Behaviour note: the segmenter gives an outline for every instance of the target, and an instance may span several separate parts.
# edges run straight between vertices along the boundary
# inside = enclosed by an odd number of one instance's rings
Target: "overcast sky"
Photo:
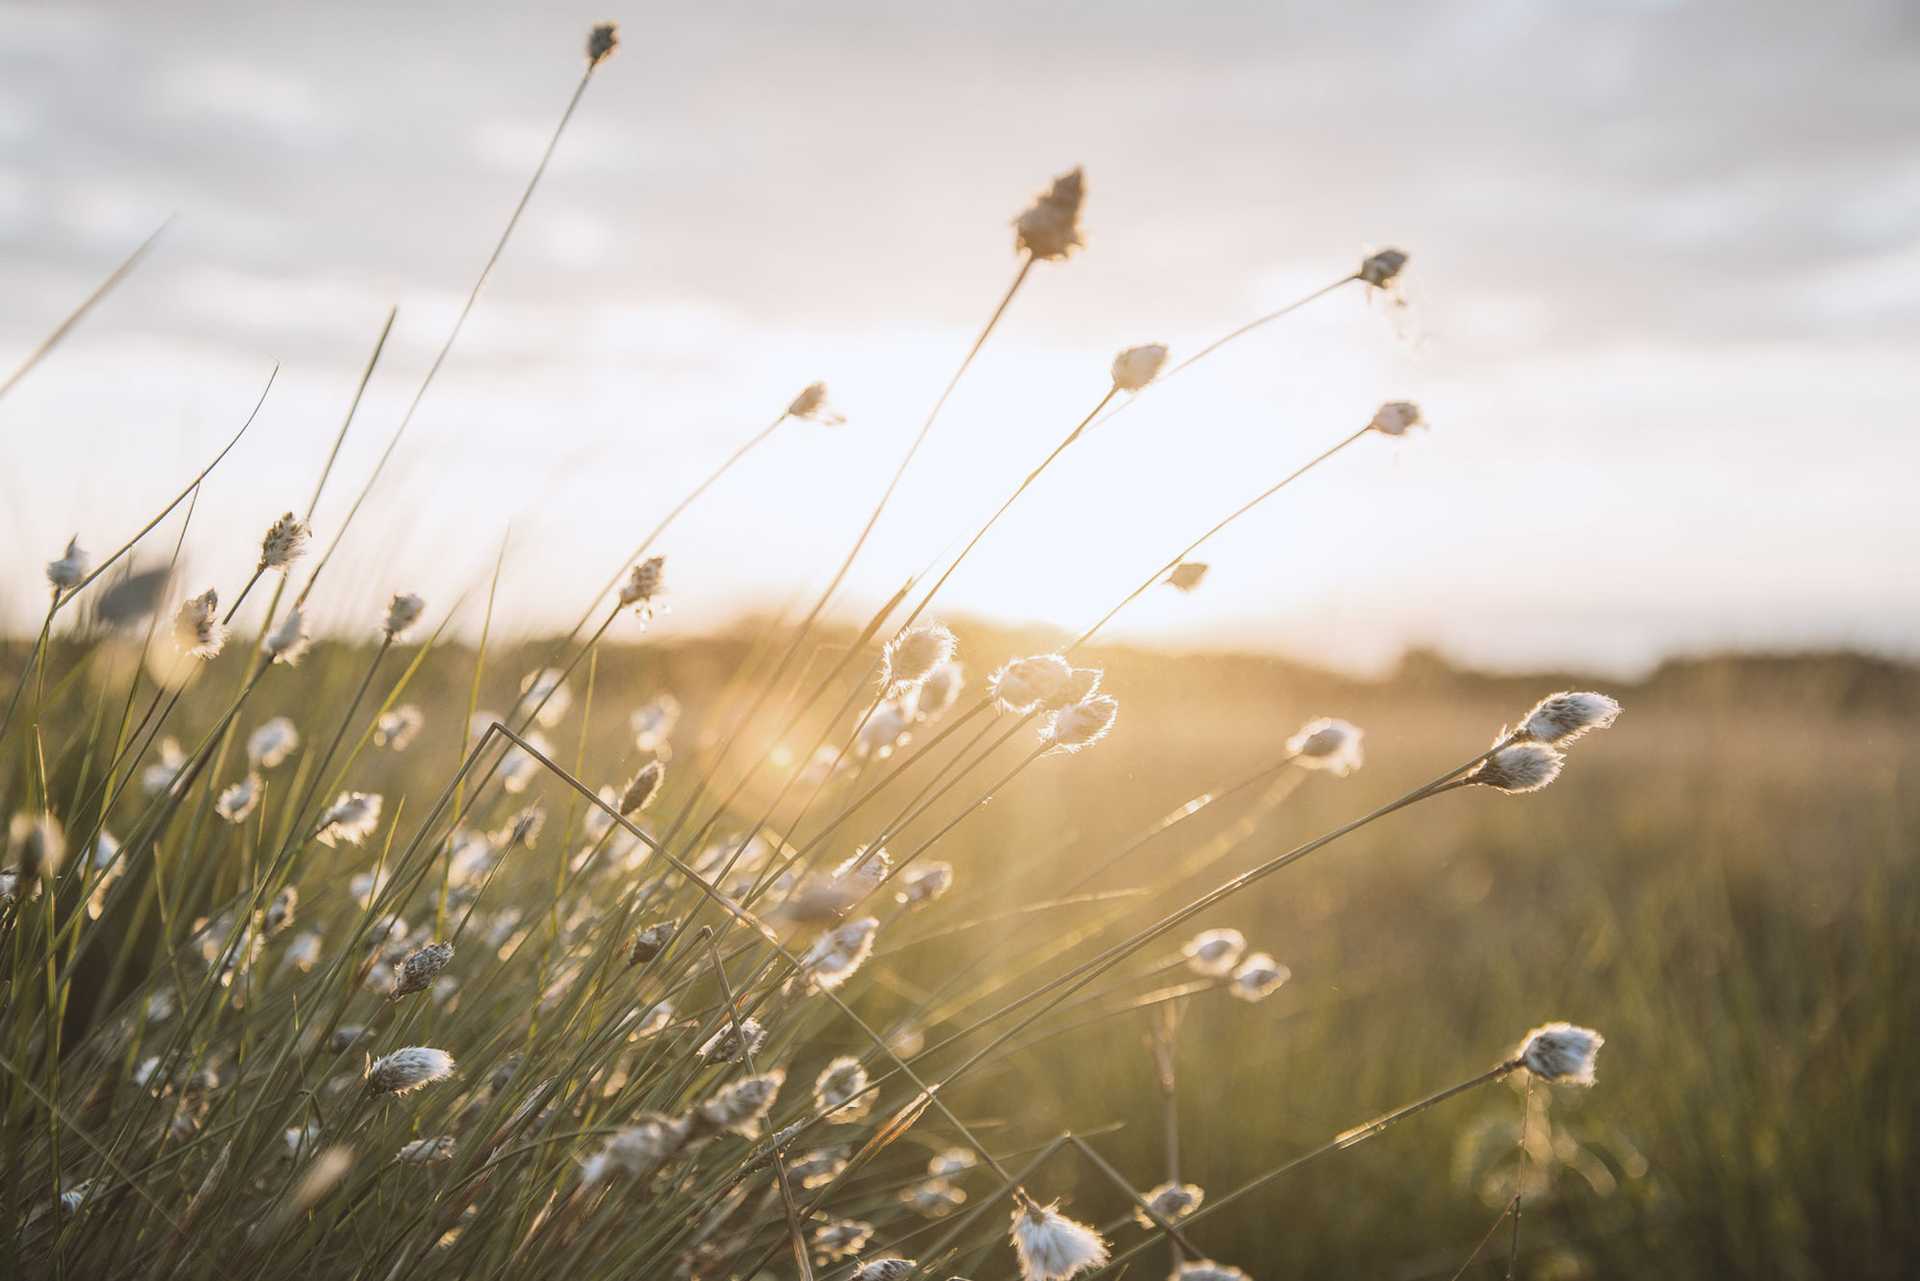
[[[982,519],[1104,390],[1114,351],[1157,340],[1182,353],[1335,277],[1387,243],[1411,252],[1404,310],[1350,287],[1213,357],[1083,442],[1021,502],[941,594],[951,612],[1085,625],[1211,520],[1401,397],[1420,401],[1433,429],[1402,441],[1367,439],[1207,548],[1214,574],[1192,597],[1155,591],[1115,623],[1118,636],[1286,651],[1357,667],[1424,643],[1485,664],[1582,663],[1624,668],[1716,646],[1842,644],[1915,652],[1920,546],[1920,7],[1909,3],[1145,3],[788,4],[156,3],[0,3],[0,373],[11,369],[142,237],[174,218],[147,263],[0,406],[0,608],[17,628],[44,608],[38,570],[75,530],[98,552],[132,533],[235,429],[277,361],[282,372],[254,431],[208,484],[185,543],[191,583],[238,587],[269,519],[304,502],[389,304],[400,319],[318,522],[325,536],[402,413],[574,86],[590,21],[624,18],[622,51],[602,68],[491,285],[318,601],[323,619],[360,625],[387,591],[418,589],[443,606],[482,585],[511,527],[499,610],[519,628],[569,620],[659,514],[813,378],[827,379],[847,425],[789,424],[668,537],[675,632],[816,590],[851,540],[939,388],[1016,269],[1008,221],[1057,171],[1087,167],[1086,251],[1036,271],[912,470],[850,584],[853,605],[880,599]]]

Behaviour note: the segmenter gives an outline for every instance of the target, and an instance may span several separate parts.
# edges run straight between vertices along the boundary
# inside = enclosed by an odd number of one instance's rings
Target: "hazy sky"
[[[1087,166],[1086,252],[1038,269],[913,468],[852,581],[852,603],[876,601],[980,520],[1103,392],[1115,350],[1157,340],[1181,353],[1352,268],[1372,246],[1410,250],[1405,312],[1349,288],[1207,361],[1086,440],[1016,508],[942,593],[952,611],[1086,624],[1211,520],[1401,397],[1425,406],[1430,433],[1363,442],[1207,549],[1214,575],[1190,598],[1159,589],[1118,620],[1117,636],[1281,649],[1356,666],[1426,643],[1481,662],[1634,664],[1719,645],[1858,644],[1912,654],[1920,620],[1920,431],[1920,5],[1890,3],[958,4],[795,4],[89,3],[0,3],[0,372],[9,369],[163,217],[175,221],[142,269],[0,407],[0,609],[22,627],[44,606],[38,570],[76,529],[96,552],[129,536],[234,430],[277,360],[282,373],[254,431],[208,485],[185,544],[190,583],[237,587],[272,516],[304,503],[388,305],[400,320],[317,523],[328,533],[410,397],[574,85],[591,20],[623,19],[624,47],[601,71],[481,305],[318,601],[324,620],[361,625],[389,590],[419,589],[441,606],[480,588],[511,525],[500,610],[518,628],[570,618],[658,514],[813,378],[826,378],[847,425],[789,424],[667,539],[676,632],[815,590],[847,546],[943,381],[1015,270],[1008,220],[1058,171]]]

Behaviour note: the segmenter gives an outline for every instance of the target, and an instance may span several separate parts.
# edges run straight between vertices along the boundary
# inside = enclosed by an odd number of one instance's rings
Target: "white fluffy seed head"
[[[424,726],[424,713],[416,704],[408,703],[394,707],[377,718],[373,735],[374,746],[396,752],[405,751]]]
[[[1564,764],[1565,756],[1550,745],[1534,741],[1522,741],[1498,750],[1466,777],[1467,783],[1488,786],[1507,794],[1524,794],[1542,789],[1557,778]]]
[[[1290,970],[1265,952],[1251,954],[1234,970],[1229,983],[1229,990],[1233,996],[1248,1002],[1260,1001],[1287,982],[1291,976]]]
[[[1363,731],[1349,722],[1333,718],[1322,717],[1308,722],[1287,742],[1287,750],[1294,755],[1295,763],[1304,768],[1327,771],[1342,778],[1363,764]]]
[[[748,1138],[756,1137],[760,1121],[773,1107],[785,1078],[784,1069],[775,1069],[769,1072],[746,1077],[727,1086],[699,1105],[698,1114],[701,1120],[712,1128],[732,1131]]]
[[[1527,715],[1517,732],[1527,738],[1557,746],[1572,742],[1591,730],[1609,728],[1622,710],[1618,701],[1597,692],[1559,692],[1542,699]]]
[[[1197,1260],[1180,1263],[1168,1281],[1252,1281],[1248,1273],[1236,1267],[1221,1264],[1211,1260]]]
[[[396,1161],[405,1164],[429,1164],[450,1161],[455,1154],[455,1141],[452,1135],[441,1135],[433,1137],[418,1139],[405,1144],[396,1154]]]
[[[1370,429],[1385,435],[1397,437],[1405,434],[1413,428],[1426,425],[1419,409],[1413,402],[1398,401],[1382,404],[1368,425]]]
[[[632,567],[619,595],[620,606],[644,605],[660,592],[663,580],[664,556],[655,555]]]
[[[452,1073],[455,1065],[451,1055],[441,1049],[419,1046],[400,1048],[369,1063],[365,1078],[367,1090],[374,1094],[403,1094],[446,1078]]]
[[[1545,1081],[1586,1086],[1594,1084],[1596,1055],[1604,1043],[1604,1037],[1597,1031],[1563,1022],[1553,1022],[1533,1029],[1526,1035],[1516,1057],[1531,1072]]]
[[[814,1095],[816,1106],[829,1120],[845,1122],[863,1117],[871,1108],[875,1095],[865,1092],[869,1082],[869,1073],[856,1057],[841,1056],[831,1061],[815,1080]]]
[[[690,1129],[688,1120],[655,1113],[641,1115],[634,1125],[620,1131],[610,1138],[602,1151],[598,1162],[588,1162],[588,1183],[610,1174],[618,1174],[641,1179],[651,1174],[679,1152],[686,1142]]]
[[[944,862],[926,862],[905,870],[899,879],[902,888],[896,895],[896,901],[907,906],[919,906],[937,899],[948,891],[954,883],[954,872],[951,864]]]
[[[1072,685],[1074,670],[1066,659],[1055,653],[1012,660],[989,678],[990,695],[1003,711],[1023,714],[1053,703]]]
[[[733,1063],[748,1058],[759,1050],[768,1035],[766,1028],[754,1017],[741,1018],[737,1027],[730,1015],[696,1052],[698,1057],[709,1062]]]
[[[1240,931],[1229,928],[1218,928],[1203,931],[1192,938],[1183,949],[1189,968],[1202,975],[1214,977],[1224,976],[1230,973],[1245,950],[1246,940]]]
[[[787,417],[815,422],[830,426],[843,424],[846,419],[829,405],[827,387],[824,382],[814,382],[806,387],[790,403],[786,411]]]
[[[1168,1182],[1157,1186],[1141,1197],[1162,1220],[1177,1222],[1198,1208],[1204,1199],[1204,1190],[1197,1185]],[[1151,1228],[1156,1226],[1152,1217],[1142,1209],[1135,1207],[1134,1218],[1142,1227]]]
[[[247,755],[254,766],[263,769],[272,769],[284,762],[299,745],[300,736],[293,722],[287,717],[279,716],[262,723],[247,739]]]
[[[1041,1206],[1017,1191],[1018,1200],[1012,1218],[1011,1236],[1024,1281],[1062,1281],[1090,1268],[1104,1266],[1109,1258],[1107,1243],[1094,1229],[1058,1213],[1057,1203]]]
[[[636,746],[643,752],[657,752],[665,747],[681,713],[680,703],[671,693],[662,692],[630,714],[629,722]]]
[[[841,1219],[822,1224],[811,1235],[816,1258],[822,1262],[831,1262],[850,1256],[863,1248],[872,1237],[874,1228],[871,1223],[859,1220]]]
[[[572,704],[572,695],[565,683],[564,674],[555,668],[541,668],[527,674],[521,684],[521,698],[517,706],[538,710],[533,713],[539,725],[550,728],[560,724]]]
[[[937,1178],[953,1178],[976,1167],[978,1160],[977,1155],[969,1148],[955,1147],[943,1150],[930,1159],[927,1166],[930,1176]]]
[[[1376,288],[1384,288],[1394,280],[1404,268],[1410,258],[1408,254],[1396,248],[1388,248],[1379,251],[1366,258],[1356,275],[1365,283]]]
[[[822,934],[801,959],[801,964],[820,987],[831,990],[839,987],[855,974],[871,955],[879,922],[875,917],[864,917],[843,924]]]
[[[452,942],[435,942],[420,947],[406,956],[397,971],[395,984],[390,994],[394,999],[429,988],[437,976],[450,964],[456,950]]]
[[[418,595],[411,593],[396,593],[391,597],[382,622],[382,628],[387,640],[398,640],[418,622],[425,610],[425,600]]]
[[[1164,365],[1168,355],[1168,348],[1162,344],[1148,344],[1125,349],[1114,358],[1111,371],[1112,380],[1116,389],[1129,392],[1137,392],[1153,381]]]
[[[71,590],[84,580],[91,566],[91,557],[80,545],[76,536],[70,540],[62,557],[46,564],[46,572],[49,583],[57,594]]]
[[[263,642],[265,650],[273,662],[283,662],[290,666],[297,665],[310,649],[311,639],[306,627],[304,613],[299,607],[293,607],[277,626],[268,633]]]
[[[619,802],[619,809],[622,816],[630,816],[643,810],[655,797],[664,779],[665,766],[659,759],[649,762],[637,772],[624,791]]]
[[[249,773],[245,778],[223,790],[216,799],[215,808],[218,815],[227,822],[237,824],[246,819],[257,805],[263,784],[259,774]]]
[[[937,719],[953,706],[964,684],[964,669],[958,662],[948,661],[930,673],[920,687],[916,708],[917,718],[925,722]]]
[[[1042,739],[1050,743],[1055,751],[1071,753],[1079,751],[1099,741],[1109,732],[1117,716],[1118,702],[1111,695],[1097,694],[1063,708],[1054,714],[1040,732]]]
[[[1077,168],[1056,178],[1049,189],[1015,220],[1017,249],[1031,253],[1036,260],[1057,260],[1065,258],[1083,244],[1079,222],[1085,191],[1084,172]]]
[[[913,1274],[918,1265],[916,1260],[897,1257],[880,1257],[863,1262],[854,1272],[850,1281],[904,1281]]]
[[[50,882],[56,877],[65,859],[66,843],[64,831],[59,821],[50,814],[40,810],[36,813],[24,812],[15,814],[9,822],[7,852],[18,880],[16,888],[24,887],[26,882],[40,877]]]
[[[311,528],[290,511],[272,523],[263,538],[258,569],[262,571],[286,569],[307,552],[311,539]]]
[[[342,841],[355,845],[361,844],[378,826],[383,800],[381,795],[361,792],[343,792],[321,816],[315,838],[323,844],[331,847]]]
[[[957,643],[955,635],[946,627],[936,624],[915,626],[899,634],[887,645],[883,657],[883,687],[918,686],[953,657]]]
[[[209,660],[217,656],[226,642],[227,629],[218,616],[218,595],[215,589],[209,588],[202,593],[183,601],[176,613],[174,621],[174,636],[179,649],[191,658]]]

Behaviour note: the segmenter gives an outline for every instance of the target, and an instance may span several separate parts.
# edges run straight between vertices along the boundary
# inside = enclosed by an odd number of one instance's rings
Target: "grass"
[[[1390,681],[1358,682],[1267,659],[1130,652],[1098,644],[1104,625],[1235,520],[1335,453],[1418,422],[1413,406],[1393,405],[1194,539],[1077,637],[958,627],[970,680],[944,705],[885,667],[884,647],[939,603],[912,581],[855,631],[835,621],[833,598],[958,383],[1026,282],[1077,246],[1082,182],[1074,170],[1017,221],[1018,272],[909,445],[826,589],[788,619],[667,645],[634,639],[657,588],[639,563],[681,511],[782,424],[830,414],[811,388],[661,518],[568,635],[530,639],[486,599],[478,649],[453,640],[463,602],[321,643],[298,667],[270,662],[262,637],[317,591],[331,549],[224,589],[255,614],[214,658],[183,658],[167,598],[128,605],[132,570],[176,559],[224,451],[112,557],[62,571],[39,635],[1,649],[0,797],[12,819],[0,920],[0,1151],[6,1275],[200,1277],[792,1276],[817,1281],[1013,1275],[1010,1215],[1027,1281],[1187,1266],[1191,1278],[1314,1272],[1398,1276],[1903,1275],[1914,1253],[1915,870],[1915,671],[1846,656],[1674,663],[1628,692],[1625,721],[1570,748],[1567,780],[1527,796],[1474,785],[1538,747],[1517,724],[1540,694],[1585,683],[1562,674],[1496,680],[1416,656]],[[602,27],[558,127],[345,524],[356,520],[552,162],[613,37]],[[962,559],[1072,443],[1151,390],[1165,350],[1139,349],[1116,363],[1112,388],[958,548]],[[1605,1031],[1600,1086],[1582,1090],[1519,1046],[1525,1029],[1561,1017]],[[1326,712],[1367,728],[1365,768],[1337,778],[1293,734]],[[1406,259],[1387,251],[1297,303],[1230,330],[1161,378],[1343,286],[1386,287]],[[1206,928],[1240,930],[1249,955],[1230,976],[1187,964],[1181,942]],[[274,715],[297,723],[302,745],[278,764],[252,761],[250,735]],[[636,743],[628,714],[669,692],[687,713],[658,743]],[[983,675],[1022,655],[1044,655],[1031,699]],[[423,727],[403,750],[376,727],[407,706]],[[627,785],[652,761],[666,771],[644,802]],[[1206,1191],[1178,1208],[1153,1189],[1186,1182]],[[353,411],[304,510],[315,511]]]

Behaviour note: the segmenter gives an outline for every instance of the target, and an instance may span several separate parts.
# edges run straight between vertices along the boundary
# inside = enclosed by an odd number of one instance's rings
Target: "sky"
[[[9,372],[142,238],[172,219],[142,266],[0,405],[0,624],[30,630],[46,605],[40,570],[74,532],[97,553],[126,539],[220,448],[279,369],[255,426],[203,489],[182,543],[183,589],[244,583],[270,519],[306,503],[389,307],[399,316],[315,521],[327,539],[412,398],[576,83],[591,21],[622,19],[622,48],[600,69],[467,327],[314,599],[323,626],[367,630],[388,592],[413,589],[475,629],[497,564],[496,626],[518,634],[570,623],[658,517],[814,379],[826,379],[845,425],[787,422],[665,537],[671,605],[655,634],[692,635],[753,609],[804,606],[848,549],[933,401],[1018,268],[1009,222],[1057,172],[1086,167],[1085,251],[1036,268],[913,462],[839,599],[850,617],[949,556],[1104,393],[1116,351],[1154,341],[1181,355],[1352,270],[1367,251],[1392,244],[1411,253],[1401,303],[1350,285],[1223,349],[1076,443],[958,568],[931,613],[1085,627],[1215,519],[1367,421],[1383,400],[1417,400],[1430,429],[1358,442],[1196,553],[1214,567],[1199,592],[1151,591],[1112,623],[1113,638],[1209,649],[1264,649],[1365,670],[1418,645],[1490,667],[1561,665],[1629,672],[1679,653],[1842,645],[1920,653],[1920,432],[1920,9],[1909,3],[1143,3],[795,4],[148,3],[0,5],[0,365]]]

